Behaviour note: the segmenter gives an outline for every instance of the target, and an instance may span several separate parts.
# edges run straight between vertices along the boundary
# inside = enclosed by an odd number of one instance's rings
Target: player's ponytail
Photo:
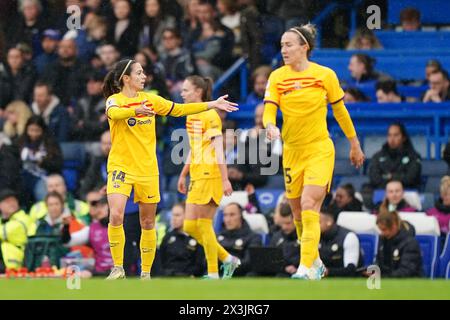
[[[211,101],[212,99],[212,92],[213,80],[210,78],[206,77],[202,77],[195,75],[186,78],[189,82],[197,88],[200,88],[202,91],[202,101]]]
[[[317,31],[315,26],[312,24],[308,24],[291,28],[286,31],[288,32],[292,32],[298,35],[300,40],[300,44],[303,45],[307,45],[308,47],[307,56],[310,57],[312,51],[315,47],[315,43]]]
[[[123,81],[123,75],[130,75],[132,66],[136,61],[128,59],[126,60],[122,60],[117,63],[114,67],[106,76],[103,83],[103,94],[105,98],[107,98],[112,95],[120,92],[124,84]]]

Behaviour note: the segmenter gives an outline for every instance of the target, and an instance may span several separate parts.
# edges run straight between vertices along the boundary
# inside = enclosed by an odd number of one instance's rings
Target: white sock
[[[231,263],[233,260],[233,256],[229,254],[225,259],[223,262],[227,263]]]
[[[211,278],[215,279],[219,279],[219,274],[217,273],[208,273],[208,276]]]

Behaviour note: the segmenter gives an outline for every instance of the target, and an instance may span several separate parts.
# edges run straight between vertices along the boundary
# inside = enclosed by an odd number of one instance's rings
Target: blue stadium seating
[[[444,176],[447,172],[448,168],[448,166],[446,162],[442,160],[422,160],[422,175],[425,176],[435,176],[440,177]]]
[[[423,270],[426,277],[432,278],[436,277],[437,268],[439,263],[438,260],[439,259],[438,252],[440,252],[440,244],[438,236],[428,235],[416,235],[416,238],[419,243],[421,249],[422,255]]]
[[[348,183],[352,184],[355,189],[355,190],[360,191],[362,187],[362,185],[369,182],[369,178],[366,176],[359,175],[355,176],[348,176],[342,177],[339,181],[339,185],[348,184]]]
[[[348,159],[336,159],[335,163],[334,174],[336,176],[352,176],[356,175],[360,173],[360,171],[353,166]]]
[[[285,187],[284,182],[284,177],[281,175],[274,175],[268,177],[268,181],[265,187],[267,189],[282,189]]]
[[[270,213],[275,209],[279,196],[284,193],[284,189],[269,189],[263,188],[265,189],[260,189],[256,190],[256,194],[258,201],[258,203],[262,212],[261,213],[265,215]]]
[[[368,266],[373,264],[374,263],[378,247],[378,242],[379,238],[378,235],[372,234],[357,234],[360,244],[360,248],[361,248],[363,252],[364,262],[364,266]]]
[[[437,275],[440,277],[444,277],[449,278],[450,266],[450,234],[447,234],[445,242],[444,247],[440,256],[439,261],[439,270]]]
[[[424,192],[428,193],[439,194],[440,190],[440,183],[441,177],[434,177],[432,176],[427,178],[424,190]]]
[[[178,194],[175,192],[162,192],[161,194],[162,200],[158,207],[162,210],[170,210],[174,204],[176,204],[178,201]]]
[[[64,162],[63,163],[63,174],[67,187],[70,192],[74,192],[77,188],[80,172],[83,168],[85,164],[86,154],[85,147],[83,143],[71,142],[66,142],[60,144]]]
[[[222,229],[223,219],[223,210],[219,209],[216,214],[214,218],[213,224],[214,228],[214,229],[217,235]]]
[[[420,11],[421,15],[421,20],[423,24],[449,24],[448,12],[450,11],[450,2],[446,0],[392,0],[388,2],[388,23],[399,25],[400,23],[400,13],[404,8],[411,7],[415,8]]]
[[[435,203],[435,195],[432,193],[422,193],[418,196],[420,196],[420,198],[422,206],[422,211],[424,211],[424,212],[433,207],[434,207]]]

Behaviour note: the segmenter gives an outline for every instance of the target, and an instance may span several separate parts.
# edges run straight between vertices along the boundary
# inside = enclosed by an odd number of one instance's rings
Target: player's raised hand
[[[237,111],[238,110],[237,106],[239,105],[237,104],[226,100],[228,97],[228,95],[224,95],[220,97],[217,100],[209,102],[208,105],[209,108],[213,108],[224,111],[229,112]]]
[[[186,194],[186,177],[180,175],[177,185],[178,192],[183,193],[181,194]]]
[[[146,104],[147,100],[143,100],[141,103],[141,105],[135,109],[136,116],[137,115],[143,115],[151,117],[155,115],[156,114],[153,109],[154,108],[147,107]]]
[[[266,129],[267,130],[266,132],[267,138],[271,141],[275,140],[279,138],[280,138],[280,132],[279,128],[272,124],[269,124]]]

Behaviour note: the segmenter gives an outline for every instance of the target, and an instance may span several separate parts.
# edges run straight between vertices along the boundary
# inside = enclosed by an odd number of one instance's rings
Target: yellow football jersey
[[[213,137],[221,135],[222,125],[221,120],[218,114],[215,110],[209,110],[204,112],[193,115],[187,116],[186,126],[188,134],[191,151],[190,178],[194,180],[209,178],[213,178],[222,177],[217,162],[216,155],[212,141]]]
[[[273,104],[280,108],[283,116],[282,137],[284,143],[284,147],[290,147],[297,148],[309,143],[325,139],[329,136],[326,119],[327,111],[327,103],[333,104],[343,99],[344,93],[341,87],[334,71],[329,68],[310,62],[309,66],[306,70],[299,72],[295,71],[288,65],[279,68],[271,73],[267,86],[264,100],[265,104]]]
[[[129,108],[134,109],[140,106],[143,101],[147,99],[146,106],[153,108],[156,114],[164,116],[168,115],[179,116],[204,111],[207,109],[206,103],[187,106],[187,105],[176,104],[161,97],[150,93],[142,92],[138,92],[137,97],[129,98],[120,92],[109,97],[106,102],[106,115],[107,113],[111,134],[112,146],[108,158],[107,171],[119,170],[134,176],[153,176],[159,174],[156,155],[156,143],[155,118],[142,115],[136,115],[131,111],[132,115],[122,119],[113,119],[110,115],[110,110],[116,107],[120,109]]]

